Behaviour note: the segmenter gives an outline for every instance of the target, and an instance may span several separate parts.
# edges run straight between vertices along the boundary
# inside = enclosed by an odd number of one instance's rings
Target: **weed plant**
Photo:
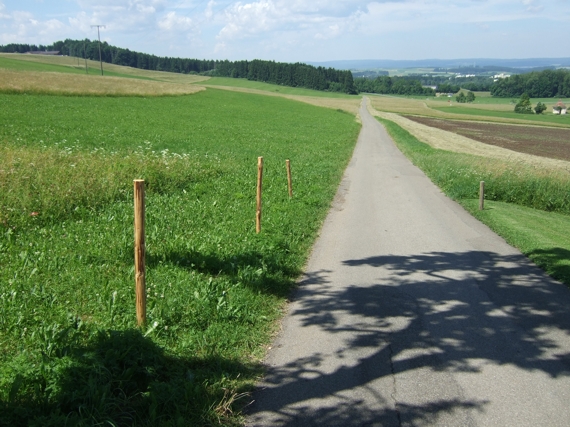
[[[273,97],[209,90],[191,96],[154,98],[120,98],[2,95],[0,100],[5,108],[0,119],[0,140],[4,141],[0,161],[0,204],[3,210],[0,232],[0,425],[238,425],[245,394],[260,373],[260,359],[275,329],[275,322],[301,268],[333,197],[356,140],[359,126],[349,114]],[[136,329],[134,293],[132,179],[146,179],[147,325]],[[265,158],[262,234],[255,234],[255,193],[257,155]],[[288,198],[285,159],[292,160],[294,199]]]

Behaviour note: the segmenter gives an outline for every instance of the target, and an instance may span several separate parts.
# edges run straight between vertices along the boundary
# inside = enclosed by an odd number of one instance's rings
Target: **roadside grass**
[[[190,96],[146,98],[67,97],[28,95],[0,95],[6,113],[0,117],[0,212],[0,347],[0,425],[239,425],[248,390],[261,373],[260,359],[275,329],[285,301],[305,261],[351,155],[360,128],[351,115],[284,99],[209,89]],[[132,179],[146,179],[147,326],[136,329],[134,296]],[[259,155],[265,158],[262,234],[256,235],[254,226],[256,166]],[[294,199],[288,199],[285,159],[292,160]]]
[[[528,166],[523,164],[436,149],[420,141],[395,123],[378,117],[402,152],[451,198],[463,204],[481,220],[535,261],[537,265],[559,280],[570,286],[568,267],[569,243],[565,233],[557,230],[566,230],[570,225],[570,178],[567,173]],[[478,199],[479,181],[485,181],[486,199],[493,208],[492,212],[476,213],[473,199]],[[524,213],[519,221],[509,216]],[[554,219],[539,226],[540,222],[550,218]],[[534,232],[525,229],[530,226],[534,227]],[[491,202],[504,202],[495,204]]]
[[[480,211],[478,207],[480,201],[472,199],[464,199],[459,202],[474,216],[486,224],[496,232],[504,236],[508,243],[516,247],[550,275],[568,285],[570,284],[570,241],[567,236],[570,235],[570,216],[552,212],[547,212],[518,205],[502,202],[486,201],[484,210]]]
[[[317,97],[337,98],[346,99],[352,99],[356,96],[337,92],[327,92],[295,87],[283,86],[275,84],[253,81],[241,78],[213,77],[203,84],[207,86],[224,86],[235,87],[258,90],[268,92],[272,92],[287,95],[293,95]]]

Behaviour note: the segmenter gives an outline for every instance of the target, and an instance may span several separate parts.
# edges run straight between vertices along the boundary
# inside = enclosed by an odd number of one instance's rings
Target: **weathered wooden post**
[[[288,158],[286,161],[287,176],[288,182],[288,188],[289,198],[292,198],[293,196],[292,185],[292,179],[291,172],[290,161]]]
[[[262,202],[262,186],[263,164],[263,157],[258,157],[258,166],[257,189],[257,198],[256,221],[256,233],[261,233],[261,224]]]
[[[145,193],[144,180],[134,180],[134,212],[135,218],[134,222],[135,242],[135,274],[136,296],[136,308],[137,322],[138,326],[144,325],[146,321],[146,306],[145,271]]]
[[[485,182],[481,180],[480,185],[479,204],[479,210],[484,210],[484,206],[485,190]]]

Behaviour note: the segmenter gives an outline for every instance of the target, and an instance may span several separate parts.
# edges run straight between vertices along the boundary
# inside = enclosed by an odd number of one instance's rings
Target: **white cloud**
[[[192,29],[194,26],[192,19],[188,17],[179,15],[175,12],[168,12],[163,18],[158,21],[158,27],[163,30],[170,31],[186,31]]]

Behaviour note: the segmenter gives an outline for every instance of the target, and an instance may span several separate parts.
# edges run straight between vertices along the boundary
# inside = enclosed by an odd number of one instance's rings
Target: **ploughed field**
[[[570,161],[570,129],[551,128],[540,126],[527,126],[448,120],[405,115],[405,117],[419,123],[458,134],[486,144],[497,146],[519,152],[549,158]]]

